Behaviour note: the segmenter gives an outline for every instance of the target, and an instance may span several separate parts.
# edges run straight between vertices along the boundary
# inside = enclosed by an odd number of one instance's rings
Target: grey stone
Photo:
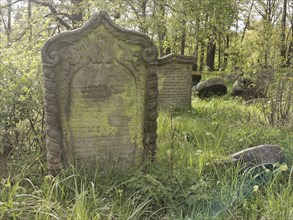
[[[157,51],[153,42],[145,35],[119,27],[113,23],[106,12],[102,11],[93,15],[90,19],[82,28],[57,35],[47,41],[42,50],[42,57],[45,93],[45,104],[46,140],[48,167],[51,174],[55,175],[68,165],[72,165],[77,168],[85,167],[94,170],[99,167],[103,172],[111,169],[131,167],[139,161],[153,160],[156,151],[157,87]]]
[[[215,95],[219,95],[218,96],[227,94],[227,87],[225,84],[224,80],[220,78],[212,78],[201,82],[197,84],[196,88],[198,93],[198,96],[202,98],[207,98]]]
[[[265,96],[265,86],[266,85],[262,84],[261,80],[256,80],[255,82],[251,79],[240,76],[233,85],[232,88],[231,95],[234,96],[242,97],[243,99],[248,100],[258,98],[264,98]]]
[[[195,61],[195,58],[190,56],[186,56],[174,54],[170,54],[164,57],[158,59],[158,102],[159,108],[164,109],[172,107],[179,108],[191,108],[191,84],[192,66]]]
[[[285,158],[285,156],[282,150],[279,146],[275,145],[271,145],[267,144],[268,145],[261,145],[245,149],[236,153],[230,155],[230,157],[235,164],[237,163],[244,164],[248,166],[257,166],[269,164],[274,164],[278,162],[284,162]]]

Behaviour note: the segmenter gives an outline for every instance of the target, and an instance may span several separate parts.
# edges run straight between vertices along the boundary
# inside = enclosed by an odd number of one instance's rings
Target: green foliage
[[[47,13],[47,8],[33,5],[32,16],[29,21],[26,16],[27,10],[20,10],[14,18],[13,29],[9,42],[4,32],[0,32],[1,39],[0,86],[0,154],[10,159],[7,173],[1,173],[0,196],[0,219],[169,219],[293,219],[292,172],[293,155],[292,134],[292,88],[281,84],[272,87],[269,105],[245,106],[240,99],[232,99],[228,96],[201,100],[193,97],[192,109],[188,111],[171,110],[159,113],[158,124],[158,149],[156,162],[150,166],[150,172],[146,174],[136,170],[118,174],[113,172],[101,178],[98,174],[83,175],[72,168],[65,171],[57,177],[45,176],[47,172],[44,157],[44,139],[43,93],[40,54],[41,47],[49,37],[63,31],[64,27],[56,21],[56,15]],[[107,9],[112,17],[118,23],[125,27],[147,33],[162,50],[170,46],[173,52],[180,52],[184,33],[186,40],[186,54],[192,55],[196,46],[200,45],[201,56],[206,56],[206,45],[212,37],[217,45],[222,44],[222,51],[217,53],[220,63],[224,53],[228,58],[228,71],[241,71],[252,76],[262,71],[264,66],[282,78],[285,74],[292,76],[291,69],[285,71],[277,69],[283,62],[278,53],[280,46],[279,30],[277,26],[266,21],[252,19],[250,26],[242,42],[241,33],[233,26],[238,23],[240,7],[235,1],[168,0],[162,1],[99,1],[83,0],[81,6],[86,20],[95,10]],[[261,167],[243,172],[244,167],[234,167],[224,162],[230,154],[236,151],[260,144],[278,144],[284,151],[287,157],[286,164],[276,164],[271,171]],[[53,4],[63,21],[68,22],[68,15],[73,8],[70,1],[63,1],[60,5]],[[11,158],[4,153],[12,151]],[[288,31],[288,46],[290,42],[290,31]]]
[[[0,94],[1,98],[0,103],[1,109],[0,107],[1,122],[0,126],[2,139],[2,145],[10,145],[6,147],[14,148],[18,147],[26,149],[33,143],[27,142],[27,139],[31,139],[36,144],[40,144],[40,140],[42,139],[42,129],[38,124],[42,125],[42,103],[43,105],[42,92],[40,86],[40,80],[38,81],[35,76],[30,75],[30,73],[26,73],[14,67],[12,63],[6,64],[1,63],[1,85]]]
[[[28,38],[22,42],[28,44],[11,43],[7,46],[1,45],[0,80],[0,156],[7,159],[17,160],[18,156],[26,152],[42,152],[44,145],[43,141],[44,137],[44,124],[42,74],[40,60],[40,49],[45,39],[44,40],[38,31],[36,34],[41,38],[30,41]],[[24,164],[17,164],[21,167]]]
[[[293,123],[292,124],[293,118],[293,108],[292,110],[293,102],[293,83],[292,79],[288,78],[287,79],[283,79],[279,80],[276,84],[277,88],[271,90],[268,95],[269,95],[269,100],[268,102],[263,104],[263,111],[266,118],[269,124],[273,126],[283,126],[287,125],[288,127],[292,127]]]
[[[232,100],[228,96],[216,99],[202,100],[193,98],[193,108],[189,111],[172,110],[160,113],[158,120],[158,144],[157,161],[149,168],[149,174],[145,174],[140,171],[132,170],[122,173],[110,173],[102,178],[98,174],[82,175],[72,168],[65,171],[55,178],[51,176],[33,176],[32,169],[36,163],[40,165],[39,158],[19,175],[3,179],[0,188],[0,217],[16,219],[20,217],[31,219],[197,219],[252,219],[261,217],[266,218],[271,217],[275,219],[292,219],[292,160],[292,134],[284,127],[270,127],[264,119],[261,106],[243,106],[241,100]],[[286,164],[276,164],[272,170],[261,167],[244,171],[243,167],[235,167],[225,163],[229,154],[241,149],[264,143],[278,144],[283,148],[287,156]],[[23,155],[17,163],[23,163]]]
[[[246,38],[243,43],[244,43],[244,47],[250,48],[250,56],[246,57],[250,67],[257,66],[264,66],[277,67],[281,65],[281,58],[278,50],[280,41],[279,37],[279,32],[278,28],[273,26],[264,21],[258,22],[255,26],[255,30],[249,32]]]

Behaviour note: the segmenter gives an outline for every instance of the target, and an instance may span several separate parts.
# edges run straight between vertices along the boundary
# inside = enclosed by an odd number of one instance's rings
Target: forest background
[[[198,177],[195,182],[184,172],[188,177],[180,186],[189,187],[187,191],[183,187],[175,193],[179,202],[169,215],[179,215],[191,216],[195,213],[194,206],[213,207],[211,202],[207,204],[214,192],[207,189],[200,191],[199,187],[206,187],[206,177],[202,176],[205,163],[212,159],[217,159],[216,151],[220,145],[226,145],[226,151],[231,152],[266,141],[271,141],[290,146],[284,151],[291,152],[292,147],[292,122],[293,32],[293,0],[98,0],[0,0],[0,137],[1,173],[14,177],[21,172],[18,182],[29,177],[34,190],[38,184],[46,184],[48,180],[39,180],[46,175],[44,132],[43,86],[41,60],[41,48],[49,38],[60,33],[81,27],[95,11],[106,10],[114,21],[120,26],[146,34],[156,43],[160,57],[170,53],[194,56],[196,60],[194,71],[202,75],[203,79],[218,75],[236,76],[243,75],[255,79],[261,77],[269,78],[274,86],[272,100],[280,99],[285,103],[282,108],[272,104],[269,109],[260,108],[260,113],[255,120],[255,110],[239,108],[239,100],[231,100],[227,96],[220,102],[216,100],[201,101],[194,97],[192,112],[182,113],[178,120],[171,112],[161,113],[158,122],[162,123],[158,129],[159,137],[158,141],[162,151],[158,156],[166,160],[168,177],[176,175],[176,158],[184,168],[181,156],[172,155],[176,141],[183,143],[190,135],[199,148],[190,153],[198,159],[194,166],[199,167],[194,175]],[[164,196],[172,194],[167,187],[174,189],[173,183],[160,179],[162,186],[158,182],[158,177],[153,176],[135,178],[135,184],[143,182],[141,190],[158,199],[154,202],[153,200],[141,200],[133,211],[128,200],[121,199],[122,189],[113,187],[110,180],[107,189],[116,202],[109,211],[104,203],[94,203],[105,216],[112,216],[111,212],[138,217],[146,216],[148,212],[140,212],[147,208],[157,210],[153,217],[168,215],[162,206],[171,206]],[[242,200],[242,206],[233,206],[230,217],[232,219],[238,215],[250,218],[262,213],[262,216],[275,216],[269,211],[277,211],[275,217],[293,217],[292,209],[277,209],[277,204],[282,204],[283,199],[265,197],[261,194],[256,200],[248,205]],[[223,131],[218,131],[219,123],[223,126],[231,120],[242,125],[236,133],[235,129],[231,130],[230,143],[224,139]],[[193,118],[195,114],[199,124],[203,118],[212,121],[210,125],[197,124],[197,131],[193,130],[188,122],[182,124],[186,117]],[[73,199],[68,195],[63,198],[71,208],[70,216],[76,216],[80,197]],[[16,208],[12,205],[5,208],[0,212],[5,217],[12,210],[17,218],[22,209]],[[147,185],[144,181],[155,181],[161,191],[154,195],[153,188],[146,189]],[[292,207],[292,189],[285,187],[284,196],[290,198],[284,207]],[[185,200],[188,193],[192,194],[196,191],[197,203],[189,203]],[[59,196],[49,198],[36,192],[41,200],[50,199],[52,206],[56,205],[55,200],[60,200]],[[216,149],[206,149],[207,142],[213,140],[212,144]],[[0,185],[7,190],[9,177]],[[36,209],[31,215],[38,213],[40,219],[46,219]],[[217,175],[218,171],[210,170],[209,181],[212,175]],[[264,198],[268,201],[267,206],[259,205]],[[244,182],[234,182],[235,189]],[[75,190],[76,196],[80,195],[83,190]],[[4,197],[9,201],[15,201],[14,197]],[[189,157],[184,157],[189,164],[193,164]],[[90,199],[94,199],[97,194],[89,194]],[[293,160],[292,153],[289,153],[289,162]],[[207,215],[216,215],[210,209]],[[256,128],[251,128],[253,122],[257,123]],[[110,188],[117,190],[112,195]],[[123,204],[129,207],[122,211]],[[240,140],[235,136],[244,135]],[[57,210],[55,216],[61,215]],[[28,172],[29,168],[35,172]],[[249,212],[252,208],[256,212]],[[201,130],[203,138],[201,143]],[[60,210],[64,207],[60,204]]]
[[[51,37],[59,33],[81,27],[93,13],[102,9],[108,11],[114,21],[124,27],[144,33],[151,37],[158,47],[159,56],[163,56],[169,53],[174,53],[195,56],[196,62],[194,70],[198,72],[206,72],[203,77],[207,76],[210,72],[235,75],[244,74],[255,78],[264,75],[273,75],[276,70],[285,69],[280,76],[292,76],[293,42],[293,0],[287,0],[182,0],[101,0],[97,1],[87,0],[47,0],[0,0],[0,32],[1,40],[0,44],[1,94],[1,133],[8,133],[5,141],[9,141],[8,136],[13,133],[13,141],[25,141],[25,137],[17,133],[16,128],[19,121],[28,120],[30,125],[24,134],[34,136],[30,141],[29,145],[41,143],[44,126],[35,125],[43,122],[43,99],[42,76],[40,56],[42,46]],[[9,152],[13,149],[6,149],[1,150]]]

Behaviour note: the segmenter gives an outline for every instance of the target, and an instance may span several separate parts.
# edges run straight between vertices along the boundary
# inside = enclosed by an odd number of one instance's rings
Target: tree
[[[73,29],[74,29],[80,26],[83,20],[83,13],[82,6],[83,0],[71,0],[71,5],[73,6],[71,17],[72,25]]]
[[[7,39],[7,42],[10,43],[11,39],[12,26],[11,22],[12,18],[12,4],[13,6],[12,0],[6,0],[7,5],[1,6],[0,11],[1,21],[2,19],[3,24]],[[6,7],[7,8],[6,17],[3,11]]]

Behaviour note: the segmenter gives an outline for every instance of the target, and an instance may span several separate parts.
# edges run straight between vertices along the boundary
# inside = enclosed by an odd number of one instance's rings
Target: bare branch
[[[58,13],[57,14],[58,15],[63,15],[61,16],[66,17],[71,20],[72,20],[72,16],[67,13],[64,13],[60,12]],[[57,15],[52,13],[49,13],[45,15],[42,17],[45,18],[47,17]]]
[[[4,26],[5,32],[8,32],[8,29],[6,23],[4,19],[3,13],[2,12],[0,8],[0,15]]]
[[[72,29],[70,25],[68,24],[63,20],[59,17],[58,18],[58,13],[55,7],[51,4],[47,2],[43,2],[38,0],[32,0],[30,1],[36,4],[44,6],[49,8],[54,16],[55,16],[56,21],[63,26],[68,30]]]
[[[10,3],[12,4],[8,4],[3,6],[2,5],[0,9],[4,9],[5,8],[10,7],[15,4],[21,1],[24,1],[22,0],[15,0],[17,1]]]

